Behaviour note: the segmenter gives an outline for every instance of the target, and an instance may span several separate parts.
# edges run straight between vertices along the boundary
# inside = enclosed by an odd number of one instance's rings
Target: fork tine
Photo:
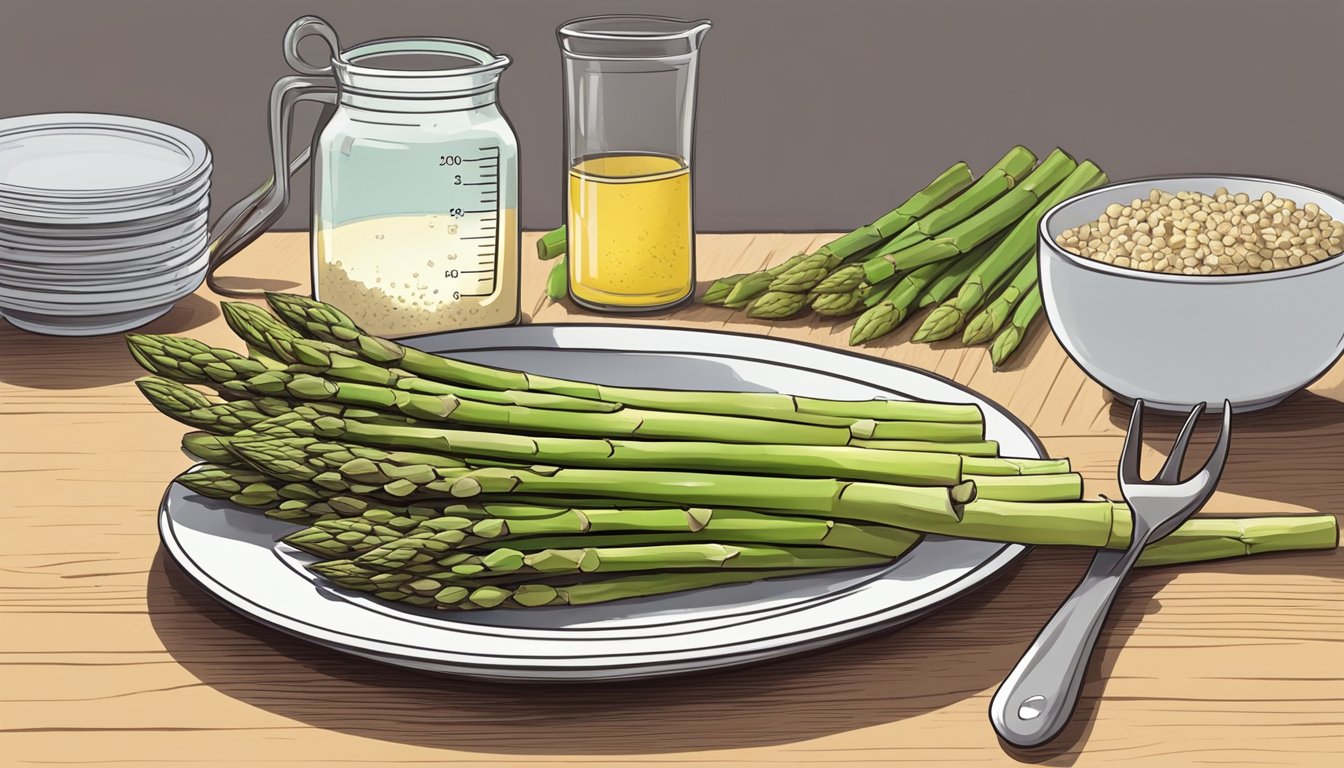
[[[1208,485],[1210,492],[1219,479],[1226,462],[1230,447],[1232,407],[1229,400],[1224,400],[1222,421],[1218,438],[1213,450],[1205,464],[1201,467],[1200,472],[1207,472],[1209,476]]]
[[[1142,423],[1144,404],[1143,399],[1135,399],[1130,423],[1126,436],[1119,464],[1120,483],[1125,484],[1135,484],[1143,482],[1140,474],[1142,438]]]
[[[1205,410],[1205,405],[1202,401],[1192,409],[1171,450],[1168,458],[1159,471],[1155,479],[1160,482],[1169,483],[1179,483],[1181,468],[1188,445],[1200,417]]]

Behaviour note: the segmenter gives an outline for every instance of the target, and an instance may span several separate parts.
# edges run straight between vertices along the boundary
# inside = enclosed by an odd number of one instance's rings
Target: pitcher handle
[[[337,34],[328,22],[316,16],[308,15],[295,20],[288,29],[284,38],[284,54],[287,62],[294,71],[300,74],[315,76],[330,76],[334,74],[331,62],[342,57],[342,51]],[[311,35],[322,37],[331,50],[331,59],[324,65],[312,64],[303,59],[298,49],[299,42],[305,37]]]
[[[290,199],[290,177],[308,161],[312,149],[306,148],[292,160],[287,156],[293,107],[300,101],[313,101],[325,104],[318,125],[319,132],[335,110],[337,87],[332,79],[301,76],[287,76],[277,81],[272,89],[269,107],[270,137],[273,165],[272,175],[248,196],[228,209],[211,230],[216,236],[209,246],[210,253],[205,282],[210,289],[220,295],[242,297],[263,295],[266,291],[258,289],[234,289],[221,287],[215,279],[218,268],[259,237],[284,214]]]

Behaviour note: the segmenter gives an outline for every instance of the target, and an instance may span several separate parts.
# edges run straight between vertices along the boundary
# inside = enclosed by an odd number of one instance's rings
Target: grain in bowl
[[[1119,267],[1143,271],[1190,275],[1224,275],[1274,271],[1309,265],[1344,252],[1344,224],[1312,203],[1301,205],[1265,190],[1258,198],[1244,192],[1232,194],[1222,186],[1210,194],[1186,191],[1174,193],[1153,188],[1146,198],[1134,198],[1127,204],[1111,203],[1097,220],[1063,231],[1055,242],[1070,253]]]

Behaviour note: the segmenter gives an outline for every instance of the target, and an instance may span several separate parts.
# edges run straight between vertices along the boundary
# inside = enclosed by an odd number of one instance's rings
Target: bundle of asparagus
[[[207,462],[178,478],[188,489],[300,525],[284,542],[319,558],[309,568],[333,584],[399,603],[444,609],[573,605],[892,562],[929,534],[1051,545],[1125,547],[1131,534],[1129,511],[1120,503],[1084,500],[1081,479],[1064,459],[1004,458],[985,436],[982,415],[975,406],[886,400],[838,401],[765,393],[683,392],[604,386],[446,359],[367,334],[335,307],[296,296],[273,294],[268,299],[279,318],[251,304],[224,304],[225,320],[247,345],[247,356],[171,336],[127,335],[131,353],[153,375],[137,383],[157,409],[196,430],[182,438],[187,451]],[[1158,565],[1275,551],[1335,546],[1333,516],[1230,520],[1198,518],[1144,552],[1140,565]],[[984,247],[978,265],[994,258]]]
[[[808,254],[797,254],[782,263],[760,271],[723,277],[709,286],[700,298],[705,304],[745,309],[750,317],[773,321],[793,317],[808,308],[822,316],[839,318],[857,315],[850,334],[849,345],[865,344],[891,332],[923,308],[934,307],[911,338],[918,342],[933,342],[963,331],[963,344],[991,343],[990,356],[996,368],[1014,353],[1042,309],[1035,252],[1038,223],[1046,211],[1059,202],[1107,182],[1106,174],[1088,160],[1079,164],[1058,148],[1040,162],[1028,148],[1017,146],[977,180],[964,162],[955,164],[892,211]],[[537,243],[540,257],[551,258],[565,250],[564,227],[547,234]]]

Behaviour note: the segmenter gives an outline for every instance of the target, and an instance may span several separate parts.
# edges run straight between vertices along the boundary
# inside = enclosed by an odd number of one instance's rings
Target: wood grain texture
[[[407,764],[502,765],[1015,765],[1334,765],[1344,746],[1344,553],[1278,556],[1139,573],[1121,596],[1091,668],[1076,721],[1052,747],[1032,752],[1012,752],[997,742],[985,718],[989,696],[1086,565],[1086,552],[1036,550],[1010,575],[910,628],[822,652],[746,669],[638,684],[497,686],[420,676],[324,651],[239,618],[204,595],[160,553],[153,518],[163,487],[190,462],[176,447],[182,428],[153,412],[129,382],[140,373],[117,338],[57,339],[0,328],[0,711],[0,764],[146,766]],[[1037,327],[1007,371],[991,372],[984,348],[909,344],[909,327],[864,352],[949,376],[1004,404],[1030,424],[1053,454],[1072,457],[1094,493],[1116,494],[1114,467],[1129,412],[1078,371],[1044,328]],[[1344,510],[1344,369],[1336,368],[1308,391],[1268,413],[1239,417],[1229,467],[1209,512],[1295,512]],[[846,330],[812,318],[763,325],[726,310],[696,306],[660,318],[600,318],[539,298],[546,266],[524,258],[523,311],[532,322],[604,321],[719,328],[843,346]],[[698,255],[702,280],[759,267],[825,241],[825,235],[701,236]],[[263,275],[266,288],[306,288],[306,235],[271,234],[235,260],[234,273]],[[217,298],[204,289],[144,330],[180,333],[238,349],[218,313]],[[1153,446],[1167,446],[1178,424],[1160,416],[1148,433]]]

